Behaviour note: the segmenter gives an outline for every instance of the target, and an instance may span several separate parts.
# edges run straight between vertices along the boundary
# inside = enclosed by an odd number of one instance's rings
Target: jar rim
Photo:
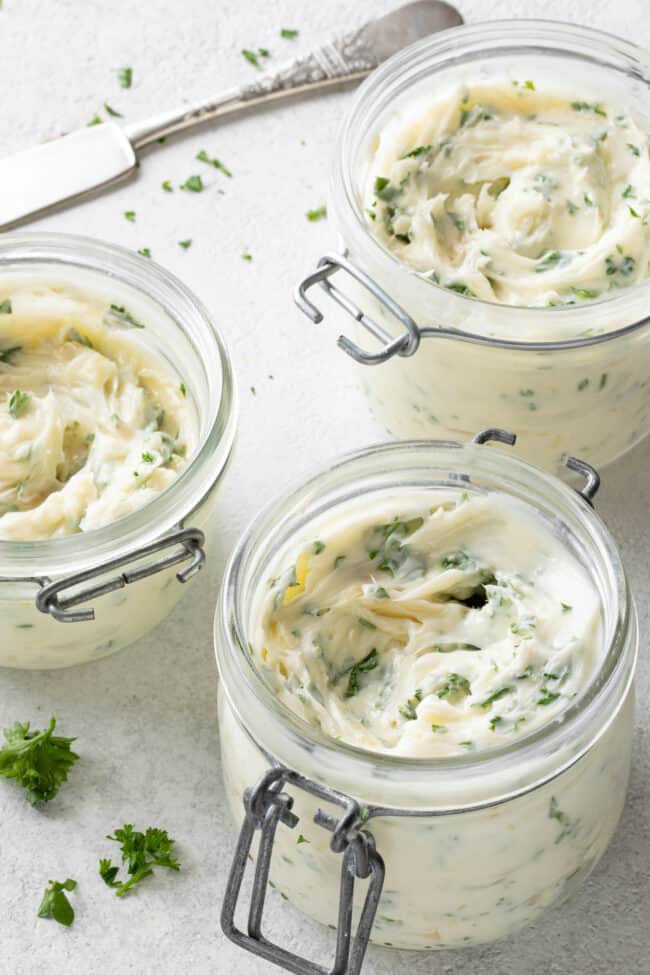
[[[230,356],[223,338],[206,307],[176,275],[150,259],[143,258],[127,248],[89,236],[64,233],[20,231],[0,237],[0,272],[25,270],[33,266],[50,271],[78,269],[112,278],[147,296],[170,312],[173,306],[176,313],[169,315],[171,323],[194,347],[198,342],[206,373],[220,390],[219,401],[196,449],[187,465],[167,487],[141,508],[92,531],[41,540],[0,540],[1,577],[3,582],[39,577],[98,565],[107,559],[131,553],[160,536],[186,518],[203,500],[226,467],[234,442],[237,414],[237,393]],[[188,332],[190,319],[193,335]]]
[[[509,761],[521,769],[540,745],[557,752],[581,730],[586,740],[585,751],[592,746],[609,723],[603,719],[594,730],[593,719],[603,716],[613,691],[620,683],[628,655],[629,635],[636,627],[634,607],[619,553],[604,523],[578,493],[557,478],[519,458],[473,443],[463,444],[452,441],[414,440],[378,444],[338,457],[290,493],[272,501],[247,528],[226,566],[214,622],[215,653],[226,696],[250,735],[259,742],[268,742],[269,720],[290,740],[306,749],[320,748],[322,756],[328,754],[337,770],[346,766],[348,772],[372,769],[377,777],[401,773],[409,782],[427,780],[432,786],[445,777],[448,783],[457,773],[487,776],[502,770]],[[357,467],[363,473],[366,461],[376,462],[378,471],[387,469],[399,454],[414,461],[420,470],[435,470],[434,458],[444,466],[457,489],[459,471],[500,480],[499,492],[508,495],[507,484],[522,484],[538,498],[546,490],[556,509],[583,526],[595,544],[607,575],[610,596],[613,600],[603,641],[604,651],[598,672],[576,701],[554,718],[519,742],[481,752],[436,759],[400,756],[369,750],[334,739],[304,720],[278,699],[257,668],[248,649],[246,610],[256,597],[243,595],[244,579],[250,563],[262,554],[275,552],[312,520],[327,510],[328,496],[322,492],[337,477],[349,490],[338,503],[353,497],[346,475]],[[625,679],[625,689],[632,677],[636,646]],[[623,699],[623,691],[616,700],[616,709]],[[441,482],[432,480],[429,487],[441,486]],[[268,580],[266,575],[256,583],[261,586]],[[281,540],[277,534],[290,526]],[[269,556],[262,566],[268,568]],[[368,478],[363,483],[368,491]]]
[[[619,70],[650,86],[650,52],[623,38],[597,29],[554,20],[526,18],[481,21],[452,27],[415,42],[389,58],[365,80],[357,90],[339,129],[330,181],[331,205],[347,244],[350,238],[370,252],[383,272],[404,275],[432,293],[443,293],[449,307],[464,311],[476,306],[487,314],[499,315],[504,334],[500,337],[487,332],[481,341],[520,349],[546,348],[558,351],[575,347],[579,329],[589,328],[594,312],[606,306],[608,313],[621,313],[624,323],[600,335],[580,337],[581,347],[650,327],[650,317],[639,310],[650,296],[650,277],[629,287],[618,289],[583,305],[527,306],[504,304],[451,291],[429,279],[399,259],[372,233],[355,185],[354,162],[355,152],[370,127],[385,108],[394,86],[410,78],[410,85],[422,79],[434,64],[457,63],[465,51],[483,52],[490,57],[520,46],[529,53],[536,48],[543,52],[571,55],[571,43],[580,46],[579,56],[592,61],[608,54],[618,58]],[[570,336],[547,342],[522,338],[513,341],[508,330],[515,329],[522,314],[533,315],[566,329]],[[436,323],[417,323],[423,328],[429,325],[435,331]]]

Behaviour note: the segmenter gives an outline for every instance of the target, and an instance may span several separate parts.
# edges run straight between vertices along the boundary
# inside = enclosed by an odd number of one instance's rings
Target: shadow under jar
[[[296,302],[314,322],[322,319],[320,295],[309,289],[318,284],[358,322],[350,339],[350,318],[338,313],[342,334],[338,344],[363,367],[362,383],[376,417],[397,437],[468,437],[488,419],[496,425],[518,431],[519,447],[525,459],[557,473],[570,452],[599,467],[624,454],[650,430],[650,282],[612,289],[599,298],[551,307],[523,307],[480,300],[441,286],[402,261],[374,235],[368,213],[367,185],[379,134],[419,100],[433,103],[440,92],[475,85],[535,83],[536,89],[625,109],[645,133],[650,132],[650,55],[635,45],[595,30],[545,21],[503,21],[453,28],[411,46],[390,59],[360,87],[342,127],[331,177],[330,210],[344,252],[325,256],[297,290]]]
[[[141,363],[151,351],[151,366],[158,362],[177,380],[193,415],[196,447],[171,483],[140,508],[96,529],[35,541],[0,540],[0,665],[25,669],[58,668],[92,661],[121,649],[141,637],[168,615],[187,588],[185,584],[204,564],[214,518],[216,490],[226,470],[234,442],[236,419],[236,398],[229,356],[215,325],[204,306],[172,273],[128,250],[88,238],[59,234],[22,233],[3,237],[0,247],[0,284],[20,287],[37,281],[47,288],[68,289],[127,312],[141,327],[128,329],[129,342],[137,345]]]
[[[242,827],[222,913],[223,930],[234,942],[295,972],[321,972],[264,939],[262,917],[267,881],[312,918],[338,929],[338,971],[359,972],[368,936],[375,943],[409,949],[456,948],[503,938],[570,896],[605,852],[624,805],[632,740],[633,682],[638,640],[634,605],[614,543],[590,504],[591,488],[579,495],[555,477],[517,458],[476,443],[413,441],[372,447],[340,459],[289,496],[273,503],[247,530],[226,571],[215,622],[215,645],[220,678],[219,705],[222,763],[227,797],[236,822]],[[596,668],[586,686],[555,717],[513,742],[443,758],[420,758],[373,751],[334,739],[280,701],[251,651],[259,608],[284,552],[295,552],[355,503],[366,507],[387,493],[393,498],[437,488],[491,495],[527,505],[580,564],[597,594],[602,621]],[[250,850],[257,863],[247,932],[238,928],[233,919]],[[356,938],[348,939],[353,883]]]

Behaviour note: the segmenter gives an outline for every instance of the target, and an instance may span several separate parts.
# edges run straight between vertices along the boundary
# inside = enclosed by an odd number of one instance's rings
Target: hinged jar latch
[[[176,574],[178,581],[185,584],[205,563],[204,533],[197,528],[185,528],[180,524],[155,541],[128,554],[108,560],[90,569],[66,576],[53,582],[47,578],[39,580],[41,587],[35,597],[36,608],[60,622],[94,621],[95,615],[93,607],[77,609],[75,607],[178,564],[189,561],[188,565]],[[163,552],[167,553],[157,559],[124,571],[109,579],[89,586],[85,584],[117,569],[121,569],[151,555]],[[61,594],[69,590],[75,590],[72,594],[65,597]]]
[[[583,476],[585,480],[584,486],[575,491],[593,508],[593,500],[600,487],[601,480],[598,471],[591,465],[586,462],[572,456],[568,456],[565,461],[565,466],[570,470]],[[516,434],[501,428],[487,428],[477,433],[471,440],[476,444],[485,444],[489,442],[497,442],[511,446],[515,445],[517,438]]]
[[[295,300],[299,308],[315,323],[322,322],[323,315],[314,303],[307,297],[307,293],[315,284],[320,284],[326,293],[374,337],[382,345],[378,352],[368,352],[342,334],[336,343],[357,362],[369,365],[381,364],[396,354],[403,356],[411,356],[418,350],[421,335],[419,327],[411,316],[380,287],[372,278],[341,255],[329,254],[320,259],[316,271],[306,277],[299,285],[295,293]],[[404,327],[402,334],[395,338],[376,321],[364,313],[361,308],[330,280],[337,271],[345,271],[373,296],[385,310]]]
[[[237,945],[297,975],[358,975],[362,966],[383,885],[385,868],[371,833],[363,827],[369,816],[356,800],[281,766],[268,769],[256,786],[244,793],[245,813],[228,881],[221,914],[221,924],[224,934]],[[293,830],[300,820],[292,811],[294,799],[283,788],[288,785],[300,789],[319,799],[344,808],[340,819],[319,808],[314,818],[315,823],[332,833],[330,848],[334,854],[342,854],[336,946],[333,965],[329,969],[296,954],[266,939],[261,929],[276,829],[280,823]],[[235,918],[247,861],[256,835],[260,831],[246,933],[236,926]],[[354,937],[352,927],[355,880],[369,878],[369,883]]]

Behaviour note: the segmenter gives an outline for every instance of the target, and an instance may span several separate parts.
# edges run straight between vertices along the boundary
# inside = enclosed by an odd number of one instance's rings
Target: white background
[[[218,539],[206,571],[170,620],[127,652],[88,667],[52,673],[1,672],[0,725],[30,719],[37,728],[55,713],[63,733],[77,735],[81,759],[58,798],[42,811],[29,807],[12,783],[0,783],[0,972],[15,975],[38,973],[263,973],[272,969],[228,944],[218,929],[218,913],[234,838],[220,783],[215,671],[211,643],[211,619],[223,561],[246,523],[268,499],[337,453],[381,438],[330,327],[314,327],[293,308],[291,293],[296,281],[335,240],[333,226],[306,221],[304,212],[325,202],[332,140],[350,95],[334,94],[239,119],[156,149],[144,157],[138,178],[118,191],[35,224],[40,228],[89,234],[135,248],[149,247],[155,259],[181,276],[211,309],[230,346],[241,390],[241,417],[236,457],[218,503]],[[390,0],[254,2],[250,0],[5,0],[0,16],[0,151],[4,154],[84,125],[106,101],[132,121],[251,78],[255,70],[240,56],[241,47],[269,47],[276,63],[340,29],[391,7]],[[607,856],[572,902],[509,942],[458,954],[418,955],[371,949],[364,971],[370,975],[530,975],[644,974],[650,972],[650,755],[648,702],[647,618],[650,461],[645,443],[606,473],[597,506],[620,543],[639,603],[642,635],[634,770],[624,819]],[[103,836],[125,822],[166,827],[177,840],[183,871],[161,876],[124,901],[114,897],[97,876],[97,860],[113,852]],[[646,0],[469,0],[459,4],[467,21],[510,16],[542,16],[601,26],[643,44],[650,42],[650,13]],[[272,928],[287,945],[325,961],[329,936],[271,895]],[[70,931],[35,916],[45,881],[68,876],[80,881],[73,900],[78,916]],[[163,179],[177,184],[199,171],[208,187],[202,194],[161,192]],[[231,180],[193,160],[199,148],[222,158],[235,174]],[[118,87],[116,69],[133,66],[133,87],[127,92]],[[281,26],[300,29],[296,42],[278,38]],[[192,248],[183,252],[176,241],[192,237]],[[124,210],[136,210],[136,224],[125,221]],[[239,257],[245,249],[254,255],[250,264]]]

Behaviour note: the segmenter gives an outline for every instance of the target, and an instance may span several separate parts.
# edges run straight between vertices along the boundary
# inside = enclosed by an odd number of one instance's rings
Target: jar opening
[[[439,84],[449,77],[460,77],[469,66],[484,79],[499,65],[513,63],[520,77],[526,76],[528,62],[553,65],[554,74],[566,70],[568,77],[583,75],[612,93],[609,101],[625,101],[642,107],[650,75],[650,60],[647,53],[633,44],[596,30],[550,21],[525,20],[489,22],[454,28],[420,41],[388,60],[359,89],[340,131],[330,191],[333,212],[351,257],[363,253],[363,268],[395,297],[408,285],[420,310],[431,308],[430,314],[415,315],[420,326],[435,329],[441,318],[494,340],[519,341],[521,346],[558,349],[577,343],[588,345],[594,340],[593,315],[601,316],[604,325],[596,331],[610,338],[648,327],[647,300],[650,295],[650,279],[580,304],[536,307],[501,304],[448,290],[401,261],[371,231],[360,188],[360,174],[367,165],[368,146],[379,125],[421,86],[434,78]],[[527,341],[527,325],[553,340],[544,343]],[[644,120],[646,130],[650,130],[650,118]]]
[[[634,614],[623,570],[616,549],[600,519],[575,492],[551,476],[493,448],[432,441],[411,441],[368,448],[347,456],[288,497],[271,505],[250,527],[233,556],[225,575],[215,626],[217,660],[227,696],[241,722],[262,745],[271,740],[266,733],[273,726],[281,738],[328,756],[333,766],[345,764],[371,771],[376,778],[397,772],[434,783],[461,773],[468,776],[487,776],[509,764],[521,769],[538,758],[541,750],[549,757],[582,740],[586,751],[602,731],[610,711],[614,713],[621,702],[620,683],[628,656],[625,652]],[[518,497],[541,514],[590,571],[602,603],[604,643],[600,669],[580,696],[553,720],[518,743],[477,753],[441,759],[407,758],[369,751],[330,738],[279,702],[253,662],[249,649],[251,607],[261,586],[268,585],[268,567],[290,538],[303,537],[307,526],[342,503],[382,490],[445,486],[458,488],[459,478],[469,477],[477,487]]]
[[[225,467],[232,448],[236,416],[236,398],[229,356],[209,313],[179,279],[153,262],[143,260],[127,249],[82,236],[23,232],[4,236],[0,245],[0,275],[8,274],[74,278],[91,294],[94,285],[134,294],[151,307],[160,310],[160,325],[146,333],[156,354],[178,372],[177,363],[189,372],[183,380],[198,412],[198,444],[187,465],[170,484],[143,507],[93,531],[39,541],[0,541],[0,576],[9,579],[56,574],[80,564],[90,567],[149,543],[187,517],[208,492]]]

